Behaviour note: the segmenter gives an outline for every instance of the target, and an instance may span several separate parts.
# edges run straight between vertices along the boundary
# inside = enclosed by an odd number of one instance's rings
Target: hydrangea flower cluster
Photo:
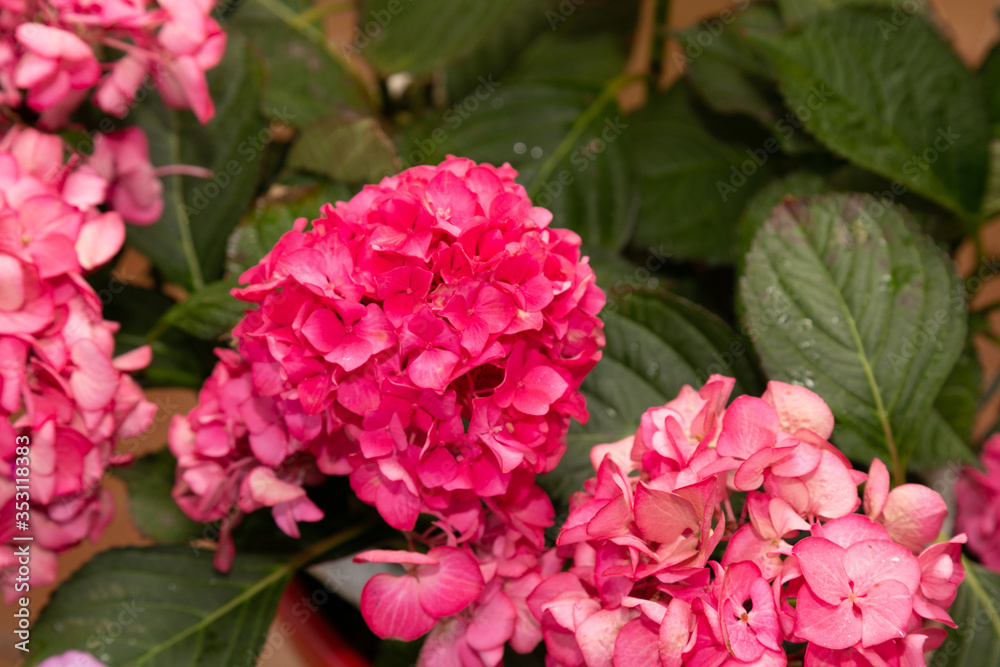
[[[151,353],[147,346],[113,359],[116,324],[102,319],[102,301],[81,275],[111,259],[122,246],[125,231],[122,216],[144,218],[149,183],[153,182],[142,132],[129,131],[97,138],[95,153],[87,159],[73,154],[69,159],[60,137],[17,126],[0,138],[0,515],[0,563],[5,601],[13,599],[17,560],[14,553],[15,518],[22,519],[24,496],[17,497],[14,478],[26,476],[16,470],[29,468],[30,528],[33,536],[31,585],[49,584],[55,577],[55,554],[87,538],[96,539],[111,517],[111,497],[99,484],[106,468],[126,461],[112,453],[114,441],[139,434],[149,426],[156,408],[127,373],[148,365]],[[112,210],[100,210],[101,204],[109,204]]]
[[[971,467],[966,467],[957,481],[956,486],[957,511],[956,516],[956,530],[967,533],[969,550],[977,556],[985,566],[1000,573],[1000,435],[993,435],[984,443],[981,455],[981,459],[985,472]]]
[[[525,654],[543,640],[552,667],[696,666],[700,667],[777,666],[788,664],[787,642],[798,645],[794,654],[808,667],[840,665],[923,667],[924,653],[940,644],[946,633],[937,624],[955,626],[947,611],[965,574],[959,556],[965,535],[934,544],[947,511],[941,496],[924,486],[906,483],[891,490],[887,467],[876,458],[867,475],[853,470],[845,457],[828,442],[834,419],[824,400],[805,388],[772,381],[762,397],[741,396],[726,407],[735,380],[715,375],[698,391],[685,386],[675,400],[645,413],[635,436],[591,450],[595,475],[575,497],[554,549],[511,549],[502,540],[492,549],[437,547],[425,553],[367,552],[358,560],[406,562],[408,573],[400,578],[377,574],[365,588],[375,601],[364,615],[378,635],[412,640],[430,629],[419,664],[494,667],[502,661],[504,643]]]
[[[554,513],[546,495],[533,483],[536,475],[552,469],[562,455],[569,418],[587,419],[579,384],[600,357],[604,329],[597,315],[605,301],[573,231],[548,228],[552,214],[531,204],[509,165],[497,168],[451,157],[438,166],[417,166],[364,189],[349,201],[325,206],[318,220],[299,219],[257,266],[245,272],[234,295],[256,305],[233,331],[243,361],[225,354],[196,411],[172,424],[170,444],[179,461],[175,497],[191,516],[202,521],[232,516],[231,510],[270,506],[284,532],[296,535],[295,521],[320,519],[321,514],[301,490],[315,474],[349,475],[353,490],[396,528],[412,532],[421,513],[433,518],[432,532],[418,537],[430,546],[464,553],[447,564],[470,558],[471,543],[504,541],[506,548],[539,551]],[[427,568],[434,556],[383,556]],[[450,606],[426,611],[434,619],[459,609]],[[224,568],[231,555],[224,547],[216,563]]]
[[[23,104],[39,114],[39,127],[57,130],[94,89],[93,102],[104,111],[124,118],[146,76],[151,75],[166,106],[192,110],[202,123],[215,115],[204,72],[218,64],[225,50],[226,36],[210,15],[214,0],[161,0],[154,5],[126,0],[77,1],[15,0],[0,5],[0,105],[16,108]],[[116,53],[114,62],[97,60]]]
[[[541,625],[551,665],[726,665],[786,665],[784,642],[796,643],[807,667],[834,665],[925,665],[923,654],[943,641],[945,632],[931,622],[955,626],[946,612],[964,575],[959,554],[965,535],[934,544],[948,510],[938,494],[922,485],[904,484],[890,490],[888,468],[876,458],[867,475],[853,470],[846,458],[828,442],[834,419],[824,400],[805,388],[772,381],[761,398],[741,396],[725,407],[735,381],[714,375],[699,392],[687,386],[667,405],[647,411],[635,436],[593,449],[592,460],[597,475],[571,500],[571,510],[557,541],[560,553],[573,559],[570,568],[545,580],[527,597],[527,605]],[[738,516],[732,508],[737,498],[744,502]],[[856,486],[866,480],[862,499]]]

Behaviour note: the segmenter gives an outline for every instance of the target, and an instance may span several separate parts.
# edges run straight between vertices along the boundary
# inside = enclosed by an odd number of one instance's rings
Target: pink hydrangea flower
[[[740,396],[726,407],[733,380],[713,376],[699,392],[687,386],[668,405],[647,411],[635,436],[595,448],[591,456],[596,475],[571,499],[570,511],[557,540],[558,556],[572,560],[568,570],[543,579],[526,599],[541,628],[549,664],[558,667],[648,665],[652,667],[784,666],[789,662],[783,642],[805,643],[805,666],[842,664],[925,666],[924,653],[941,644],[944,632],[930,623],[954,624],[946,612],[964,575],[960,558],[962,534],[945,543],[931,544],[941,529],[943,500],[929,488],[908,484],[889,490],[887,469],[880,461],[873,462],[870,477],[851,469],[845,458],[825,439],[833,433],[832,415],[822,399],[806,389],[772,382],[762,398]],[[742,517],[733,513],[730,499],[746,490]],[[867,479],[863,515],[855,512],[861,503],[856,486]]]
[[[968,534],[968,547],[987,567],[1000,572],[1000,435],[993,435],[985,442],[980,455],[985,471],[981,471],[971,467],[965,467],[956,483],[956,497],[957,503],[956,530]]]
[[[0,103],[17,108],[25,98],[29,108],[41,112],[39,125],[52,131],[66,125],[73,111],[86,100],[91,90],[95,89],[93,100],[100,109],[125,118],[140,86],[149,75],[153,77],[167,106],[192,110],[201,122],[208,122],[215,113],[204,73],[217,65],[225,51],[226,37],[217,22],[209,16],[215,4],[210,0],[163,0],[157,4],[114,1],[83,3],[45,1],[38,3],[11,3],[3,7],[0,22],[9,36],[0,41]],[[124,54],[116,62],[100,63],[95,54],[105,57],[112,52]],[[102,78],[102,63],[108,72]]]
[[[31,523],[34,542],[32,580],[35,585],[51,584],[56,574],[56,554],[86,539],[97,540],[114,512],[110,494],[100,486],[108,467],[127,463],[129,458],[113,454],[114,442],[141,434],[152,421],[155,409],[129,374],[150,364],[150,349],[146,346],[114,358],[116,324],[103,319],[101,300],[80,274],[98,267],[116,255],[124,239],[124,224],[118,213],[97,208],[105,202],[107,183],[76,155],[67,159],[61,138],[17,126],[0,138],[0,355],[0,431],[4,444],[0,450],[0,514],[10,517],[0,538],[0,568],[6,573],[17,567],[13,544],[16,470],[27,459],[30,469]],[[29,436],[29,453],[19,453],[14,440],[21,435]],[[13,577],[3,577],[4,598],[15,597]]]

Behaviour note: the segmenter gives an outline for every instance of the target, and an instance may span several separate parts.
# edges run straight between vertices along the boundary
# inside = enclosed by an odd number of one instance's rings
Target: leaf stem
[[[204,280],[190,226],[190,220],[186,212],[183,200],[183,176],[179,173],[174,173],[171,177],[173,186],[171,192],[179,230],[182,249],[189,268],[192,286],[196,290],[204,287]],[[169,137],[169,147],[172,164],[181,164],[179,137],[180,130],[177,124],[178,113],[170,111],[171,125],[171,131]]]
[[[190,626],[164,642],[154,646],[130,664],[138,665],[143,664],[173,645],[210,625],[223,616],[269,587],[290,576],[299,569],[324,553],[340,546],[357,537],[370,527],[370,521],[337,533],[317,543],[302,551],[293,558],[203,618],[197,623]]]
[[[863,343],[852,314],[841,296],[837,294],[852,340],[856,346],[858,358],[873,396],[877,415],[886,440],[886,444],[890,457],[892,485],[894,487],[905,482],[905,469],[901,462],[888,416],[882,400],[881,393],[872,369],[865,354]]]
[[[587,128],[609,101],[613,99],[622,88],[631,83],[646,77],[646,73],[626,73],[618,76],[607,84],[598,97],[578,118],[555,150],[543,164],[527,188],[527,192],[530,198],[535,198],[544,183],[555,170],[559,163],[569,155]]]

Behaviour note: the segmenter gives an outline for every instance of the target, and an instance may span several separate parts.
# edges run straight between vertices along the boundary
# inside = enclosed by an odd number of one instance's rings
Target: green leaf
[[[1000,664],[1000,574],[963,558],[966,576],[949,611],[958,628],[949,630],[947,639],[935,652],[934,667],[975,667]]]
[[[736,251],[736,226],[741,211],[754,192],[765,182],[770,171],[768,161],[780,148],[776,139],[771,138],[761,145],[752,147],[727,143],[715,137],[704,124],[694,106],[690,90],[685,85],[674,85],[667,94],[653,97],[643,109],[627,118],[629,126],[626,136],[639,184],[641,203],[633,244],[641,246],[663,246],[679,258],[701,259],[714,263],[733,262]]]
[[[990,218],[1000,213],[1000,44],[993,47],[982,65],[980,69],[980,78],[986,97],[989,118],[992,128],[992,139],[989,145],[989,176],[983,203],[983,218]]]
[[[295,558],[287,560],[246,553],[239,554],[228,574],[219,574],[212,565],[212,553],[185,546],[113,549],[97,555],[60,586],[39,618],[32,637],[31,664],[74,648],[92,651],[101,661],[119,666],[212,667],[255,661],[288,580],[297,570],[321,554],[337,548],[356,537],[363,529],[355,528],[336,535],[299,553]]]
[[[980,68],[979,73],[986,99],[989,119],[992,126],[994,137],[1000,137],[1000,43],[997,43],[990,51]]]
[[[930,434],[939,434],[931,408],[963,349],[966,331],[965,300],[952,263],[917,227],[910,216],[896,207],[884,207],[868,195],[835,195],[783,202],[756,235],[738,290],[744,321],[770,378],[805,385],[826,400],[839,424],[834,436],[837,445],[850,457],[864,461],[876,456],[885,457],[899,482],[907,461],[918,467],[941,456],[945,447],[950,458],[964,458],[964,448],[958,436],[947,442],[936,441]]]
[[[376,182],[386,176],[399,171],[399,164],[395,151],[395,147],[374,118],[347,119],[328,116],[306,127],[293,145],[289,154],[287,165],[290,168],[322,175],[333,181],[360,183]]]
[[[448,103],[461,102],[468,94],[473,94],[485,72],[504,81],[508,78],[506,74],[516,61],[520,53],[542,33],[551,31],[544,12],[553,6],[552,0],[519,0],[518,6],[508,14],[506,20],[494,25],[488,35],[475,48],[460,59],[449,64],[444,74]]]
[[[836,153],[865,168],[892,179],[964,216],[979,210],[986,177],[989,132],[979,85],[945,41],[918,15],[896,24],[891,9],[843,8],[816,15],[782,36],[751,35],[771,55],[787,105],[799,116],[811,134]]]
[[[899,6],[898,21],[903,22],[915,13],[923,13],[927,4],[921,0],[776,0],[783,18],[789,25],[800,23],[822,12],[843,7],[888,6]]]
[[[244,314],[249,305],[232,296],[230,292],[237,284],[236,279],[224,279],[209,284],[194,292],[185,300],[172,306],[160,319],[150,336],[154,338],[167,329],[174,327],[201,339],[215,341],[229,332],[232,327]]]
[[[974,345],[969,339],[962,352],[934,402],[934,409],[957,436],[967,443],[971,440],[972,431],[976,417],[981,392],[982,370],[979,364]]]
[[[625,55],[616,36],[610,33],[584,34],[571,41],[559,34],[550,32],[539,37],[524,51],[507,77],[520,83],[547,83],[553,85],[598,90],[622,71]]]
[[[719,113],[742,113],[752,116],[768,129],[774,126],[782,109],[781,99],[775,84],[773,70],[765,54],[744,35],[748,30],[770,32],[781,28],[781,20],[773,4],[753,4],[743,8],[726,9],[719,15],[678,33],[678,40],[684,55],[678,57],[685,62],[688,77],[695,89],[709,106]]]
[[[180,544],[201,537],[204,531],[204,525],[187,517],[172,498],[171,493],[175,481],[176,459],[168,449],[164,449],[138,459],[130,466],[116,469],[115,474],[126,482],[128,490],[128,505],[133,521],[143,534],[159,542]]]
[[[410,0],[371,0],[364,3],[359,15],[354,46],[380,73],[408,72],[415,76],[425,75],[446,64],[457,61],[486,39],[495,25],[502,24],[521,3],[517,0],[494,0],[490,2],[469,3],[462,0],[440,0],[436,2],[414,2]]]
[[[264,86],[260,104],[261,112],[267,117],[298,128],[304,127],[323,117],[365,108],[366,100],[362,87],[354,78],[343,54],[332,49],[320,29],[294,18],[313,6],[308,0],[244,0],[233,16],[227,19],[227,30],[243,35],[254,50],[258,52],[264,63]]]
[[[590,448],[596,444],[613,442],[636,432],[642,414],[647,408],[664,404],[675,397],[684,385],[700,387],[713,372],[735,377],[737,382],[733,395],[762,392],[763,384],[750,343],[715,315],[697,305],[674,296],[635,292],[618,302],[612,301],[602,314],[607,342],[600,362],[581,385],[590,415],[587,425],[572,424],[567,452],[557,469],[542,478],[541,483],[558,500],[565,501],[573,491],[580,490],[583,481],[594,474],[589,457]]]
[[[208,73],[209,88],[216,107],[216,116],[203,127],[189,111],[180,112],[167,109],[157,100],[152,99],[135,110],[135,118],[149,138],[151,159],[154,165],[195,165],[208,168],[213,174],[211,180],[173,175],[164,179],[164,213],[156,224],[142,227],[129,225],[128,240],[150,258],[166,278],[191,291],[222,276],[226,240],[253,196],[261,160],[261,131],[267,131],[257,109],[260,81],[256,58],[250,57],[243,39],[231,35],[223,61]]]

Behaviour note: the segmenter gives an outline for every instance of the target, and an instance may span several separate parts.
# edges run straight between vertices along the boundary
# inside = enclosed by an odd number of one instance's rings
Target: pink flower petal
[[[436,547],[428,552],[429,556],[436,559],[438,563],[434,565],[420,565],[415,572],[420,583],[419,590],[419,602],[427,612],[437,617],[449,616],[458,613],[478,597],[484,585],[483,578],[476,560],[466,552],[454,547]]]
[[[372,577],[365,585],[361,597],[361,612],[369,628],[381,638],[393,638],[403,641],[412,641],[427,633],[434,625],[437,619],[425,611],[418,600],[420,586],[416,578],[411,575],[396,577],[386,573],[380,573]]]
[[[796,544],[793,549],[793,554],[798,560],[798,564],[810,588],[822,601],[835,606],[852,593],[852,586],[844,565],[846,550],[825,538],[809,537]]]

